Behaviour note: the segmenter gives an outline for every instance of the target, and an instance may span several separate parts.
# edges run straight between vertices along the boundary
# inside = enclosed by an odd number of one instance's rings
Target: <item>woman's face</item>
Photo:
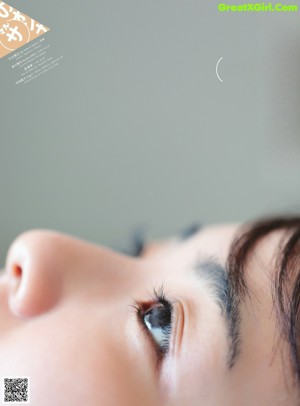
[[[103,405],[107,406],[212,405],[294,405],[298,392],[291,382],[288,345],[280,340],[271,297],[271,280],[274,264],[273,259],[281,234],[277,232],[263,240],[246,269],[246,277],[252,296],[237,302],[228,295],[228,282],[224,266],[232,240],[239,229],[238,225],[207,226],[185,240],[178,237],[147,245],[139,258],[130,257],[67,235],[44,230],[34,230],[21,234],[10,247],[5,268],[0,284],[0,376],[5,377],[28,377],[31,405]]]

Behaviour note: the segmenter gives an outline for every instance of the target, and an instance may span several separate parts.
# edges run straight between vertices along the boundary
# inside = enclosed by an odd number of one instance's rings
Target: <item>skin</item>
[[[133,258],[68,235],[48,230],[32,230],[22,234],[14,240],[7,254],[5,268],[0,279],[0,376],[5,377],[29,377],[30,405],[77,405],[136,406],[231,405],[296,405],[299,394],[290,369],[288,344],[280,339],[271,297],[271,280],[274,267],[274,253],[279,243],[281,232],[276,232],[265,238],[255,251],[246,269],[246,279],[252,295],[241,302],[241,353],[233,368],[229,369],[226,363],[228,340],[225,322],[204,277],[200,279],[191,270],[196,259],[212,257],[221,264],[225,264],[231,242],[241,226],[232,224],[206,227],[183,242],[176,237],[147,245],[141,257]],[[152,301],[152,287],[159,287],[163,282],[167,296],[174,299],[175,318],[169,353],[158,367],[155,349],[139,325],[132,304]]]

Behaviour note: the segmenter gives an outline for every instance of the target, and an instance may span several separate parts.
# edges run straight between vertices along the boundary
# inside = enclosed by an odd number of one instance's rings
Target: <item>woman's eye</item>
[[[140,313],[140,319],[144,325],[150,335],[156,346],[159,351],[159,355],[163,356],[167,353],[169,349],[171,336],[172,332],[173,312],[173,306],[168,300],[160,298],[160,301],[152,306],[146,311]]]

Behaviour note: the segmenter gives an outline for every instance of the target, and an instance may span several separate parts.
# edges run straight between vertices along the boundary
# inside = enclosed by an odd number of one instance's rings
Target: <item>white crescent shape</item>
[[[220,62],[223,58],[222,56],[218,61],[216,65],[216,74],[218,78],[222,83],[223,81],[220,77],[218,73],[218,66]]]

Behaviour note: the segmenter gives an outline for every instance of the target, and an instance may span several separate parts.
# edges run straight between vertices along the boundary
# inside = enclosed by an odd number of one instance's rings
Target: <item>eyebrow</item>
[[[232,288],[229,281],[228,274],[223,266],[218,263],[214,258],[207,258],[196,263],[192,268],[195,273],[201,280],[205,280],[208,282],[214,297],[216,303],[219,307],[226,324],[227,333],[229,346],[228,345],[227,361],[227,365],[229,369],[234,366],[239,356],[240,352],[241,339],[240,336],[240,326],[241,318],[239,306],[240,302],[239,298]]]

